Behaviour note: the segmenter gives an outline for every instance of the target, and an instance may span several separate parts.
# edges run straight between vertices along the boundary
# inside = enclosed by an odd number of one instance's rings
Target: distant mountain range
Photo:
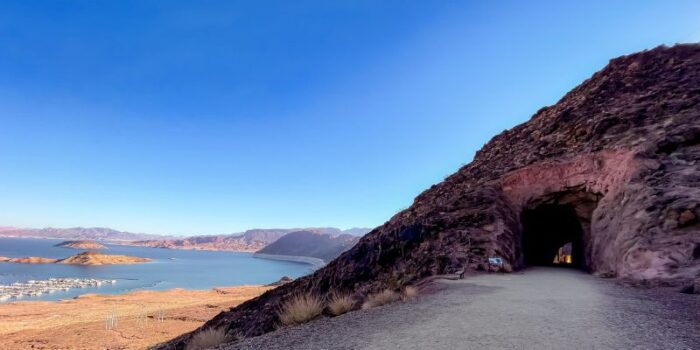
[[[309,228],[274,229],[254,229],[239,233],[219,235],[195,236],[180,238],[172,236],[167,236],[148,234],[123,232],[107,228],[84,228],[80,227],[60,229],[61,228],[23,229],[11,227],[0,227],[0,237],[33,238],[50,238],[70,240],[86,240],[108,242],[126,245],[178,249],[232,251],[255,252],[269,245],[284,236],[292,232],[305,232],[329,237],[352,236],[361,236],[372,230],[367,228],[353,228],[346,230],[331,227]],[[331,247],[319,246],[314,255],[327,249],[332,252],[337,243],[333,243]],[[309,242],[304,240],[299,243],[309,247]],[[287,245],[292,241],[287,239]],[[340,242],[331,240],[330,242]]]
[[[131,241],[155,239],[161,239],[172,238],[169,236],[165,236],[140,233],[132,233],[119,231],[108,228],[85,228],[81,227],[69,228],[53,228],[31,229],[8,227],[0,227],[0,237],[33,238],[51,238],[71,240],[89,240],[118,242],[123,241]]]
[[[269,245],[288,234],[301,231],[324,235],[329,237],[344,236],[354,236],[363,235],[371,229],[355,228],[344,231],[336,228],[327,228],[303,228],[281,229],[254,229],[239,233],[227,235],[196,236],[179,239],[162,239],[135,241],[124,244],[139,246],[155,247],[173,249],[210,250],[255,252]]]
[[[299,231],[286,234],[274,242],[259,250],[256,254],[280,255],[291,256],[301,256],[317,258],[327,262],[335,258],[353,246],[359,241],[360,237],[355,235],[347,234],[334,235],[316,232],[306,231]]]

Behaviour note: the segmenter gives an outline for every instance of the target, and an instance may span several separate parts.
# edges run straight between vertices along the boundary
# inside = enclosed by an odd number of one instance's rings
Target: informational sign
[[[503,265],[503,261],[502,258],[498,257],[491,257],[487,259],[490,265],[498,266],[502,266]]]

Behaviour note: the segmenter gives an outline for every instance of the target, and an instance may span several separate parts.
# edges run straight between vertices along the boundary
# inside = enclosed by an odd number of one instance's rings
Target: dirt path
[[[700,297],[667,290],[644,290],[628,288],[577,271],[552,268],[538,268],[519,273],[503,275],[482,275],[459,281],[439,281],[440,292],[421,296],[418,300],[365,311],[357,311],[333,319],[324,318],[302,326],[280,330],[267,335],[224,346],[223,349],[501,349],[700,349]]]

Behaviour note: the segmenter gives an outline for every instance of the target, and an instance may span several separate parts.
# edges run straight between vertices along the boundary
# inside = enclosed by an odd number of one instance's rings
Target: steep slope
[[[497,135],[478,152],[472,162],[417,197],[411,206],[365,236],[351,249],[314,274],[277,288],[209,321],[203,328],[220,328],[249,337],[273,330],[277,321],[276,312],[282,303],[296,293],[311,292],[324,296],[335,290],[354,292],[358,297],[385,288],[397,288],[431,275],[454,272],[459,269],[484,270],[489,257],[502,257],[504,271],[522,268],[529,259],[537,261],[560,242],[560,237],[536,236],[531,227],[551,228],[550,224],[567,219],[574,250],[579,267],[597,274],[617,277],[641,284],[681,285],[698,279],[700,264],[700,44],[658,48],[614,59],[602,70],[564,96],[556,105],[540,109],[529,121]],[[178,338],[162,347],[183,349],[191,334]]]
[[[256,252],[262,254],[297,256],[303,256],[317,258],[327,262],[335,258],[345,251],[349,249],[359,241],[359,237],[347,234],[335,235],[319,233],[308,231],[299,231],[288,233],[276,241]]]

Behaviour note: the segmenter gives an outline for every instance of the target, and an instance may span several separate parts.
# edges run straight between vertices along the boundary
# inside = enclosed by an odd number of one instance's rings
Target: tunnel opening
[[[588,271],[589,265],[587,258],[587,242],[590,238],[590,223],[593,211],[597,205],[600,196],[584,191],[568,191],[551,195],[533,202],[521,213],[522,235],[522,260],[525,266],[555,266],[575,268]]]

